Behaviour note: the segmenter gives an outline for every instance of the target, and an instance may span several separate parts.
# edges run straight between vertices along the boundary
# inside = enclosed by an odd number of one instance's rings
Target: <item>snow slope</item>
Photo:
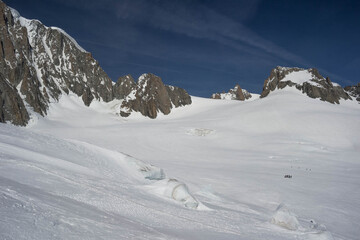
[[[83,106],[81,99],[73,95],[63,96],[58,104],[51,105],[47,118],[35,118],[28,128],[22,128],[0,124],[0,239],[357,239],[360,234],[358,226],[360,219],[360,163],[358,158],[360,151],[360,109],[357,103],[343,100],[339,106],[309,98],[297,91],[289,88],[285,91],[275,91],[266,98],[249,102],[212,100],[193,97],[193,105],[175,109],[169,116],[162,115],[156,120],[144,118],[135,114],[125,119],[114,114],[119,111],[120,101],[107,103],[95,102],[88,108]],[[283,177],[292,174],[292,179]],[[187,201],[194,203],[186,206]]]

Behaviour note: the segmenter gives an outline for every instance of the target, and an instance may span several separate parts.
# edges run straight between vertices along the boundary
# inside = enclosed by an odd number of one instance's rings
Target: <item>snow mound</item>
[[[206,136],[210,134],[212,134],[216,131],[215,130],[202,128],[192,128],[194,129],[189,129],[187,132],[187,134],[195,136]]]
[[[296,215],[293,213],[287,208],[282,204],[280,204],[277,209],[271,220],[271,223],[282,227],[291,230],[298,230],[298,229],[300,226],[299,222]]]
[[[195,198],[189,191],[187,185],[181,182],[176,179],[165,179],[158,181],[153,184],[148,188],[158,195],[167,197],[177,201],[183,203],[185,207],[192,209],[197,209],[199,205],[199,203]]]
[[[171,178],[172,179],[167,178],[165,173],[163,169],[157,167],[126,154],[100,147],[84,142],[73,140],[71,140],[74,144],[82,146],[95,153],[100,154],[106,158],[105,161],[113,161],[117,163],[113,168],[113,170],[118,167],[125,172],[125,173],[138,180],[143,184],[145,189],[150,189],[149,193],[150,192],[163,197],[170,198],[179,202],[183,204],[187,208],[193,209],[197,209],[200,203],[193,197],[188,188],[186,184],[175,179]],[[143,181],[148,180],[150,181]]]
[[[145,179],[152,180],[160,180],[165,179],[166,176],[164,171],[163,170],[163,169],[157,167],[150,164],[145,163],[132,157],[128,155],[126,155],[124,160],[132,167],[134,168],[143,175]]]
[[[300,239],[315,240],[332,240],[334,239],[331,233],[327,231],[326,226],[318,223],[313,220],[310,220],[310,224],[308,227],[304,227],[300,224],[297,216],[287,208],[284,204],[280,204],[277,209],[271,220],[271,223],[280,226],[289,230],[296,231],[305,237]],[[302,218],[302,223],[304,220]]]

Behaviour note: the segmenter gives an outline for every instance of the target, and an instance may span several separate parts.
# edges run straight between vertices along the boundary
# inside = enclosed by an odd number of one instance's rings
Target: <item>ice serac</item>
[[[216,93],[212,94],[211,98],[213,99],[232,100],[237,100],[244,101],[251,98],[253,96],[246,90],[241,88],[239,84],[236,84],[234,88],[229,90],[227,93],[223,92],[224,93]]]
[[[132,111],[139,112],[143,115],[152,118],[156,118],[159,111],[165,115],[170,113],[173,106],[177,107],[186,105],[191,104],[191,98],[185,90],[178,87],[167,86],[162,82],[161,78],[151,73],[147,73],[140,76],[136,85],[136,88],[131,91],[125,98],[121,106],[120,115],[124,117],[128,117]]]
[[[16,98],[19,105],[14,103],[7,106],[9,112],[16,112],[18,107],[24,105],[43,116],[46,115],[48,107],[50,102],[56,102],[63,93],[67,94],[71,91],[82,97],[85,105],[89,105],[93,99],[101,99],[106,102],[113,100],[112,89],[112,81],[103,70],[89,52],[87,52],[78,45],[75,40],[59,28],[53,27],[47,27],[37,20],[29,20],[22,17],[17,11],[6,6],[4,2],[0,1],[0,72],[2,75],[1,91],[9,93],[9,89],[22,98]],[[28,109],[21,110],[24,117],[16,119],[11,119],[14,124],[21,125],[25,125],[28,120]]]
[[[344,89],[349,95],[353,97],[360,103],[360,83],[356,84],[358,85],[350,86],[346,86]]]
[[[264,83],[263,90],[260,97],[263,98],[267,96],[271,92],[277,89],[282,89],[286,87],[294,87],[304,93],[308,96],[312,98],[318,98],[323,101],[339,104],[339,100],[342,99],[346,100],[351,98],[344,90],[340,85],[331,82],[329,78],[325,78],[319,74],[318,70],[314,68],[305,69],[294,67],[291,68],[278,66],[271,71],[270,76],[266,79]]]

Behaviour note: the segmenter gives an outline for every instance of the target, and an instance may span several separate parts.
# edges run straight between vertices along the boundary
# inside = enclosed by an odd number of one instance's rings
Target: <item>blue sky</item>
[[[142,73],[151,72],[161,77],[165,83],[185,88],[192,95],[208,97],[214,92],[226,91],[237,83],[251,92],[260,93],[264,81],[268,76],[272,68],[278,66],[317,67],[323,76],[329,76],[331,80],[342,85],[353,85],[360,81],[360,1],[305,0],[301,1],[269,0],[147,0],[37,0],[4,0],[8,5],[18,10],[23,17],[38,19],[48,26],[58,26],[74,37],[83,48],[92,53],[113,81],[123,75],[131,73],[136,79]]]

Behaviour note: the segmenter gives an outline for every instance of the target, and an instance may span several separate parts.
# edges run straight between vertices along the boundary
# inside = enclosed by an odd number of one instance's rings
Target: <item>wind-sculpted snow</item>
[[[322,224],[318,224],[315,220],[311,219],[312,220],[302,220],[306,226],[302,226],[299,222],[298,217],[292,212],[291,212],[283,203],[279,205],[271,219],[271,223],[292,231],[297,231],[303,233],[307,239],[320,240],[332,240],[334,239],[331,233],[327,231],[326,227]]]
[[[153,192],[154,192],[160,196],[164,196],[175,200],[180,202],[184,204],[185,207],[192,209],[197,209],[199,205],[199,203],[195,198],[189,191],[187,185],[181,182],[180,182],[176,179],[163,179],[163,180],[156,182],[147,188]]]
[[[298,229],[300,225],[298,221],[297,216],[293,213],[287,208],[283,205],[279,205],[279,206],[276,211],[271,220],[271,223],[285,228],[291,230],[298,230]]]
[[[71,171],[96,176],[102,175],[113,178],[127,178],[129,182],[135,181],[140,182],[144,185],[149,185],[153,190],[148,192],[172,199],[181,203],[188,208],[196,209],[199,204],[197,200],[192,196],[185,184],[175,179],[166,178],[166,175],[163,169],[157,167],[134,158],[125,154],[95,146],[91,144],[74,140],[61,140],[34,134],[29,135],[26,131],[22,132],[13,127],[14,132],[11,131],[6,133],[2,132],[2,136],[6,136],[7,140],[1,140],[0,145],[1,151],[5,158],[10,157],[16,159],[20,157],[32,164],[32,163],[49,165]],[[25,141],[32,137],[31,143],[32,143],[31,149],[27,149]],[[25,135],[25,140],[18,140],[20,133]]]
[[[181,203],[188,208],[195,209],[199,206],[199,202],[193,197],[185,183],[181,182],[176,179],[172,178],[167,178],[165,173],[163,169],[157,167],[134,158],[128,155],[105,149],[100,148],[96,146],[91,145],[87,143],[78,143],[83,145],[92,150],[96,149],[96,152],[100,152],[112,159],[120,163],[122,168],[127,170],[129,173],[133,172],[135,177],[139,179],[139,174],[145,179],[150,180],[149,182],[147,181],[143,183],[147,185],[147,189],[152,189],[149,193],[154,193],[158,195],[172,199]]]

